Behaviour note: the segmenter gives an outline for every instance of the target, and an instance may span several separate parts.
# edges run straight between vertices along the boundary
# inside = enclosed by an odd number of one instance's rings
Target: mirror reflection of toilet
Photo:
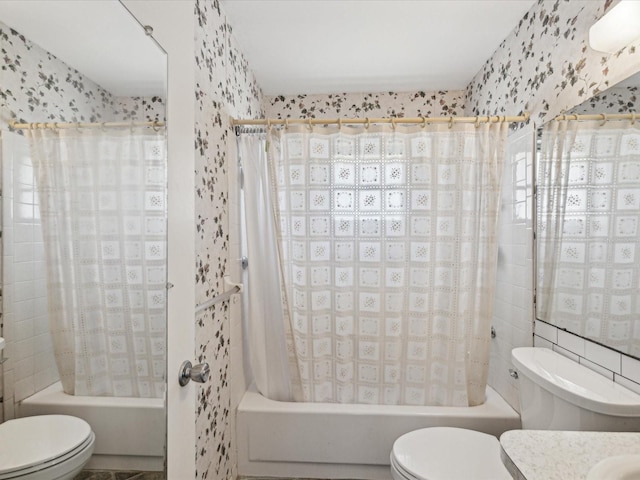
[[[533,347],[523,347],[512,350],[512,361],[519,374],[520,385],[519,389],[522,425],[524,429],[542,430],[599,431],[640,431],[640,395],[549,349]],[[508,480],[512,478],[500,458],[500,443],[495,437],[471,430],[447,427],[432,427],[410,432],[398,438],[394,443],[391,454],[391,471],[393,480]]]
[[[94,448],[95,436],[89,424],[82,419],[66,415],[40,415],[8,420],[0,425],[0,480],[72,480],[90,459]],[[5,343],[4,339],[0,338],[0,359],[2,359],[2,351]]]

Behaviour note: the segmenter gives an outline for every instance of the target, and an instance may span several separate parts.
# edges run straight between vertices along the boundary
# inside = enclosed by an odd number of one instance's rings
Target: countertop
[[[592,467],[605,458],[616,455],[633,454],[640,454],[640,433],[622,432],[589,432],[515,430],[505,432],[500,438],[502,461],[515,480],[584,480]]]

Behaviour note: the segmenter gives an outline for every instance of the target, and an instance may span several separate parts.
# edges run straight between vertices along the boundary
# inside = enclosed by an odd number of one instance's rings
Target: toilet
[[[640,396],[603,376],[549,349],[534,347],[524,347],[512,350],[512,361],[519,375],[519,389],[522,427],[527,429],[546,430],[626,431],[640,432]],[[471,430],[448,427],[433,427],[416,430],[401,436],[395,441],[390,455],[391,473],[394,480],[508,480],[512,478],[500,459],[500,443],[494,436]]]
[[[450,427],[432,427],[409,432],[396,440],[391,455],[391,472],[394,480],[469,480],[473,479],[494,480],[512,480],[511,476],[503,465],[500,458],[500,445],[496,437],[476,431]]]
[[[95,440],[95,436],[88,423],[76,417],[64,415],[42,415],[9,420],[0,425],[0,480],[70,480],[81,471],[92,455]]]

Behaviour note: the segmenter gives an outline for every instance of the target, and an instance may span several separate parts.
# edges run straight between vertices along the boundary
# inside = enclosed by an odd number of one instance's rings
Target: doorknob
[[[179,378],[178,378],[180,386],[184,386],[188,384],[190,380],[200,383],[206,383],[209,377],[210,371],[209,363],[204,363],[193,366],[189,360],[182,362],[179,373]]]

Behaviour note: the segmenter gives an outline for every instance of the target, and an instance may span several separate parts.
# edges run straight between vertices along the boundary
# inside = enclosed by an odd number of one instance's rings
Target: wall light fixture
[[[640,39],[640,1],[636,0],[622,0],[616,5],[592,26],[589,31],[589,41],[590,45],[594,50],[609,53],[615,53],[624,47]]]

